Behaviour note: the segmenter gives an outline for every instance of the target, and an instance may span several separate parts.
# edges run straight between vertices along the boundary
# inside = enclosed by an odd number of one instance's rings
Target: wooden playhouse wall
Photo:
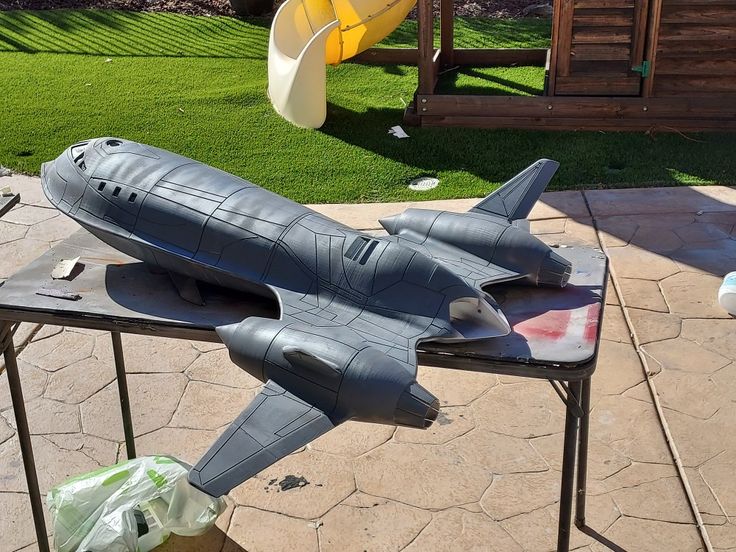
[[[736,0],[661,0],[658,26],[650,26],[650,37],[654,46],[651,79],[648,92],[654,97],[676,97],[691,96],[696,97],[733,95],[736,103]]]
[[[549,95],[606,96],[636,96],[640,95],[641,75],[631,71],[632,67],[641,64],[643,58],[646,32],[646,14],[649,0],[555,0],[555,14],[553,26]]]
[[[405,121],[412,125],[574,130],[635,131],[677,131],[736,130],[736,0],[554,0],[551,47],[548,52],[542,49],[454,49],[453,42],[452,0],[441,0],[440,51],[434,45],[433,0],[418,0],[419,48],[408,56],[389,51],[393,63],[418,61],[419,85],[413,102],[406,108]],[[484,94],[445,94],[436,89],[440,67],[518,65],[540,64],[547,53],[545,92],[538,96],[503,96]]]

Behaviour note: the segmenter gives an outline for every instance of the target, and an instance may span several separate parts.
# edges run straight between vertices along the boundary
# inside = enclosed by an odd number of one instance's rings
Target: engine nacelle
[[[434,240],[456,247],[494,264],[526,275],[525,280],[534,285],[554,286],[565,287],[571,272],[571,264],[543,242],[522,228],[510,224],[504,218],[476,213],[458,213],[417,209],[408,209],[399,215],[381,220],[381,224],[392,235],[404,235],[415,241]]]
[[[415,377],[399,362],[362,341],[352,331],[337,327],[322,328],[261,318],[250,318],[240,323],[218,328],[218,333],[227,347],[234,363],[261,381],[272,380],[303,400],[317,407],[336,422],[349,419],[419,428],[429,427],[439,414],[439,401],[416,381]]]

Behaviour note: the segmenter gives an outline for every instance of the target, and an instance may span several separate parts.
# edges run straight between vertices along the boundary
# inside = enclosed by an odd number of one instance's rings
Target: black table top
[[[204,284],[199,286],[206,305],[196,306],[180,298],[168,275],[153,273],[146,265],[111,248],[84,230],[80,230],[13,275],[0,288],[0,319],[52,324],[210,341],[219,341],[214,327],[240,321],[250,316],[278,318],[278,305],[268,300]],[[482,341],[457,343],[422,343],[419,348],[419,363],[451,368],[557,379],[578,379],[588,376],[594,370],[607,280],[607,260],[600,251],[582,247],[560,247],[557,252],[572,261],[573,271],[567,288],[553,289],[507,284],[486,288],[500,304],[514,331],[509,336]],[[69,280],[53,280],[49,274],[60,259],[71,259],[78,256],[79,264]],[[36,294],[41,289],[80,295],[75,301]]]

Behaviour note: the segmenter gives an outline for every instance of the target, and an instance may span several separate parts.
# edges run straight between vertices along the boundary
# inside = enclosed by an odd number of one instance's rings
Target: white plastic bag
[[[54,525],[54,548],[60,552],[146,552],[166,541],[171,533],[186,536],[201,535],[211,527],[226,506],[224,498],[213,498],[188,484],[187,477],[190,466],[172,457],[157,456],[138,458],[70,479],[50,491],[47,501]]]

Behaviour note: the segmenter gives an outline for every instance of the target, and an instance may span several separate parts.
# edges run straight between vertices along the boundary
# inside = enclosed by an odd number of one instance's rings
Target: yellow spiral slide
[[[362,52],[389,35],[405,18],[417,0],[285,0],[275,15],[270,34],[268,60],[268,93],[275,110],[286,119],[297,126],[309,128],[319,128],[324,124],[326,116],[326,64],[337,64]]]

